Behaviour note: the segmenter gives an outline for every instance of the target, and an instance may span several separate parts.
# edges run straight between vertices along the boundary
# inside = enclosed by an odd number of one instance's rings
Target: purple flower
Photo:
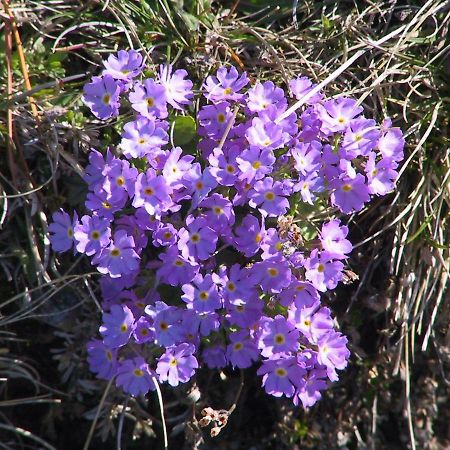
[[[221,101],[228,100],[238,101],[244,96],[238,92],[248,84],[249,80],[244,72],[240,77],[235,67],[231,67],[228,71],[226,67],[220,67],[217,72],[216,76],[208,76],[203,87],[207,92],[204,96],[213,103],[220,103]]]
[[[269,121],[264,121],[260,118],[253,118],[251,127],[248,128],[245,135],[250,145],[260,149],[269,149],[273,150],[282,147],[284,143],[282,128],[274,123]]]
[[[117,373],[116,383],[117,387],[121,387],[125,392],[135,396],[148,393],[149,390],[155,390],[156,388],[153,379],[155,376],[154,372],[150,369],[148,365],[142,357],[136,357],[132,359],[126,359],[120,363]]]
[[[238,264],[233,264],[229,270],[229,274],[227,276],[225,267],[221,265],[220,271],[220,275],[214,274],[212,275],[215,283],[222,286],[221,293],[222,296],[226,302],[234,303],[234,299],[240,299],[251,291],[255,284],[249,280],[249,272],[247,268],[243,268]]]
[[[103,173],[105,177],[100,191],[96,192],[101,195],[106,194],[106,200],[117,207],[125,205],[126,201],[134,195],[135,181],[138,174],[137,169],[131,166],[129,162],[118,159],[114,159],[110,164],[106,166]]]
[[[107,347],[101,340],[94,340],[87,343],[87,354],[88,352],[87,361],[88,361],[90,370],[96,374],[98,378],[109,380],[116,374],[117,366],[117,350]]]
[[[208,225],[219,233],[228,234],[235,221],[235,216],[231,202],[220,194],[215,193],[204,199],[199,206],[203,208],[208,208],[208,212],[206,214],[206,218]]]
[[[109,227],[110,223],[108,219],[103,218],[96,216],[90,216],[86,215],[81,218],[81,223],[76,224],[74,228],[74,235],[76,242],[77,240],[76,248],[78,252],[83,253],[89,256],[99,252],[110,243],[111,231]]]
[[[328,289],[334,289],[342,278],[342,271],[344,267],[343,263],[339,261],[332,261],[326,252],[319,253],[317,249],[315,249],[311,252],[310,257],[305,260],[305,278],[312,283],[317,290],[324,292]]]
[[[257,291],[254,289],[243,293],[242,297],[233,298],[226,306],[227,314],[225,316],[230,324],[238,326],[242,328],[252,328],[261,317],[264,304],[258,297]]]
[[[52,217],[53,222],[49,225],[48,229],[51,234],[49,237],[54,251],[59,252],[64,252],[72,248],[75,241],[74,234],[74,230],[78,223],[78,217],[76,212],[74,212],[73,220],[71,220],[69,215],[61,209],[59,211],[55,212]]]
[[[171,246],[166,252],[159,255],[159,258],[163,261],[163,265],[157,270],[157,277],[160,278],[161,282],[169,284],[173,286],[182,285],[191,282],[199,270],[199,266],[196,262],[189,258],[185,258],[179,254],[177,246]]]
[[[272,105],[276,105],[279,103],[286,103],[283,89],[276,87],[274,83],[270,81],[262,83],[258,82],[255,86],[247,91],[247,106],[251,112],[259,112],[265,110],[268,106]]]
[[[121,347],[127,344],[135,328],[134,317],[131,311],[127,306],[121,305],[113,305],[109,313],[103,313],[102,319],[103,324],[99,329],[101,335],[102,335],[104,344],[110,348],[116,348]]]
[[[256,182],[248,194],[249,199],[249,205],[253,208],[258,208],[263,216],[276,217],[282,215],[284,215],[289,207],[289,201],[283,196],[287,194],[284,186],[282,182],[276,181],[274,182],[273,178],[269,177],[265,177],[264,179]]]
[[[258,346],[261,351],[262,356],[266,357],[270,357],[275,354],[280,353],[288,353],[297,351],[299,347],[298,341],[300,334],[293,324],[281,315],[277,315],[274,319],[268,318],[268,317],[260,321],[259,342]]]
[[[301,127],[300,131],[298,135],[298,140],[305,142],[310,142],[318,139],[319,134],[322,123],[317,112],[311,108],[308,108],[301,114],[300,119],[301,123]]]
[[[155,339],[155,343],[161,346],[168,347],[176,344],[181,341],[182,333],[181,323],[182,315],[182,310],[176,307],[168,305],[161,301],[157,301],[154,306],[147,306],[144,311],[153,318],[153,327]]]
[[[260,226],[259,220],[251,214],[247,214],[240,225],[235,230],[236,236],[234,242],[235,248],[247,257],[250,257],[257,253],[260,248],[265,235],[264,223]]]
[[[304,177],[300,177],[296,185],[294,185],[294,192],[300,192],[303,201],[312,205],[316,199],[315,193],[323,191],[324,187],[323,179],[319,176],[317,172],[313,172]]]
[[[192,167],[192,162],[194,159],[194,157],[190,155],[186,155],[182,156],[182,149],[179,147],[174,147],[170,152],[168,157],[165,162],[162,172],[162,174],[167,184],[174,189],[179,189],[183,187],[183,178],[188,172]]]
[[[321,308],[317,310],[317,303],[311,307],[299,308],[290,308],[288,315],[290,320],[294,323],[296,327],[310,342],[315,344],[320,337],[333,329],[333,321],[331,317],[331,311],[327,308]]]
[[[300,400],[304,408],[312,407],[321,397],[320,391],[326,389],[328,383],[322,378],[326,377],[326,371],[318,369],[312,369],[308,374],[304,380],[304,383],[300,384],[293,398],[294,405],[297,406]]]
[[[359,118],[351,121],[345,133],[342,146],[339,150],[340,157],[351,159],[355,158],[361,155],[366,157],[370,151],[374,149],[380,136],[380,132],[376,126],[376,122],[371,119]]]
[[[193,355],[195,348],[192,344],[183,343],[175,347],[166,350],[166,352],[159,358],[156,370],[159,376],[159,380],[163,382],[166,381],[172,386],[178,386],[179,383],[186,383],[194,375],[195,371],[198,367],[197,359]]]
[[[395,182],[398,178],[398,174],[395,169],[397,168],[398,164],[394,161],[388,158],[382,159],[380,161],[376,162],[374,153],[370,153],[365,169],[368,180],[368,186],[370,194],[381,195],[385,195],[393,190],[395,186]]]
[[[346,345],[348,341],[347,338],[338,332],[331,330],[320,338],[317,344],[318,348],[317,361],[326,367],[328,378],[332,381],[338,381],[338,376],[335,369],[343,370],[347,365],[350,353]]]
[[[298,279],[293,278],[293,282],[285,289],[279,294],[279,300],[281,305],[285,306],[289,306],[294,304],[296,308],[310,307],[316,304],[320,301],[320,296],[316,288],[311,284],[307,282],[303,282],[296,280]]]
[[[92,191],[95,190],[96,186],[101,185],[103,181],[103,170],[105,169],[105,165],[108,164],[113,157],[111,153],[107,149],[107,159],[106,163],[102,154],[95,149],[91,149],[89,156],[89,164],[86,166],[85,171],[83,178],[84,180]]]
[[[391,124],[391,120],[386,120],[383,124],[383,133],[377,144],[377,148],[383,157],[384,158],[389,158],[395,161],[401,161],[404,156],[403,149],[405,144],[405,140],[401,131],[399,128],[390,128]]]
[[[231,343],[227,347],[227,358],[233,367],[244,368],[250,367],[253,361],[258,360],[259,352],[255,343],[250,338],[248,331],[243,330],[238,332],[230,333],[229,336]]]
[[[304,77],[299,77],[289,82],[289,87],[292,93],[297,100],[299,100],[308,94],[316,85],[307,77],[303,76]],[[319,91],[306,101],[306,103],[312,105],[319,102],[323,97]]]
[[[305,176],[320,169],[320,162],[322,145],[317,141],[312,141],[307,143],[301,142],[297,143],[295,147],[291,149],[291,153],[295,161],[294,167],[301,175]]]
[[[158,215],[167,210],[172,205],[172,201],[170,197],[170,189],[162,175],[156,175],[155,169],[149,169],[144,173],[140,173],[137,178],[135,186],[135,193],[132,205],[136,208],[143,207],[151,215]]]
[[[292,397],[296,391],[296,387],[301,383],[306,373],[306,371],[298,365],[295,357],[280,357],[276,359],[271,359],[263,361],[262,365],[257,372],[258,375],[263,375],[263,379],[262,383],[267,393],[276,397],[280,397],[284,395],[287,397]]]
[[[208,160],[211,166],[210,173],[214,176],[218,183],[224,186],[233,186],[241,172],[240,171],[236,163],[236,159],[242,152],[240,147],[236,145],[232,145],[227,151],[215,148],[212,153],[208,156]]]
[[[106,69],[103,71],[103,75],[107,74],[118,80],[130,81],[141,73],[142,69],[142,57],[140,53],[132,49],[128,51],[120,50],[117,55],[110,55],[107,60],[103,63]]]
[[[336,219],[323,224],[319,236],[323,250],[325,250],[330,258],[339,259],[345,259],[352,250],[353,246],[349,240],[345,239],[348,233],[348,227],[344,226],[341,226],[340,220]]]
[[[152,328],[152,324],[147,317],[142,316],[136,321],[133,335],[135,340],[138,344],[142,344],[151,341],[155,341],[155,334]]]
[[[284,259],[280,259],[275,257],[254,264],[250,269],[250,280],[254,283],[260,285],[264,291],[272,293],[278,293],[282,291],[282,289],[288,287],[291,281],[292,275],[288,262]]]
[[[359,211],[364,207],[364,203],[370,199],[369,190],[366,184],[366,181],[364,176],[360,174],[356,174],[355,178],[346,177],[342,179],[335,179],[330,182],[330,188],[335,189],[331,196],[331,203],[339,208],[343,213],[348,214]]]
[[[101,77],[93,77],[92,82],[85,85],[84,88],[84,94],[82,98],[85,104],[89,107],[91,111],[98,119],[105,120],[118,115],[120,103],[119,102],[120,86],[109,74]]]
[[[189,74],[184,70],[177,70],[172,73],[173,68],[172,65],[160,65],[159,74],[159,81],[165,89],[165,95],[168,103],[177,109],[183,110],[183,105],[188,105],[192,103],[191,99],[193,96],[192,88],[193,84],[192,81],[183,79]]]
[[[113,278],[120,277],[124,275],[130,274],[139,268],[139,257],[134,249],[135,245],[133,237],[127,235],[126,231],[120,230],[115,232],[113,241],[111,243],[108,247],[102,249],[100,253],[96,254],[92,260],[92,264],[97,265],[97,269],[100,273],[107,274]]]
[[[250,149],[244,150],[239,157],[235,158],[239,168],[242,173],[241,178],[250,182],[253,180],[258,180],[271,173],[273,169],[273,165],[275,161],[275,157],[272,150],[266,149],[261,150],[256,147],[250,147]]]
[[[184,293],[180,298],[187,303],[187,307],[192,309],[198,313],[213,312],[222,307],[222,300],[218,292],[216,284],[213,282],[212,275],[208,274],[203,277],[199,274],[192,282],[192,284],[186,284],[181,287]]]
[[[134,91],[129,94],[129,98],[132,108],[138,112],[143,116],[152,119],[156,117],[162,119],[166,118],[168,114],[167,109],[167,101],[165,92],[166,90],[164,86],[158,84],[152,79],[145,79],[144,84],[136,83],[134,86]]]
[[[99,216],[107,219],[111,222],[114,218],[114,214],[118,211],[124,206],[123,201],[125,199],[121,199],[121,202],[118,204],[114,204],[106,200],[106,192],[102,192],[100,196],[93,193],[88,193],[85,204],[86,208],[95,214]]]
[[[203,360],[210,369],[219,368],[223,368],[227,365],[227,361],[225,352],[225,348],[221,345],[217,344],[210,347],[205,348],[202,353]]]
[[[124,131],[120,145],[121,148],[125,157],[130,158],[139,158],[151,153],[154,149],[159,149],[168,143],[168,134],[154,119],[150,119],[143,117],[138,117],[135,121],[126,123],[124,126]]]
[[[214,176],[210,173],[210,168],[206,167],[202,173],[201,167],[199,163],[194,163],[192,169],[188,172],[184,178],[183,183],[186,187],[188,192],[192,193],[191,208],[196,208],[201,201],[209,194],[209,192],[217,186],[217,182]]]
[[[178,237],[178,232],[172,224],[168,223],[159,227],[153,234],[153,245],[157,247],[162,246],[172,246],[176,244]]]
[[[340,98],[326,101],[319,109],[320,117],[322,121],[321,131],[328,135],[337,132],[345,131],[351,120],[363,112],[362,106],[358,106],[356,100],[343,97]]]
[[[197,116],[200,124],[202,128],[199,129],[199,134],[203,136],[209,136],[218,139],[222,137],[232,117],[232,113],[229,105],[226,101],[221,103],[210,105],[206,105],[201,108]]]
[[[181,228],[178,233],[179,234],[178,247],[185,258],[191,257],[195,260],[205,260],[209,258],[215,250],[218,238],[216,232],[208,226],[208,222],[203,218],[197,218],[195,220],[192,216],[186,219],[187,228]]]

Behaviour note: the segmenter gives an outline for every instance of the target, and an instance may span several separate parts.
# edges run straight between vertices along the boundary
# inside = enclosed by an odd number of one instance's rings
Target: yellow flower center
[[[318,263],[317,270],[319,273],[323,273],[325,269],[325,266],[324,265],[320,263],[319,265]]]
[[[195,243],[198,243],[200,240],[200,236],[196,233],[191,236],[191,241]]]
[[[104,201],[103,203],[102,201],[102,205],[105,209],[109,209],[113,206],[108,202]]]
[[[146,99],[146,103],[149,108],[153,107],[155,102],[154,103],[154,99],[152,97],[149,97]]]
[[[100,233],[97,231],[93,231],[91,234],[91,238],[94,240],[98,240],[100,236]]]
[[[172,237],[172,233],[170,232],[165,232],[163,236],[165,240],[166,239],[167,240],[171,238]]]
[[[145,374],[144,373],[141,369],[135,369],[133,372],[133,374],[137,377],[141,377]]]
[[[223,209],[220,207],[217,206],[213,208],[214,213],[217,215],[221,215],[223,213]]]
[[[170,362],[171,363],[169,363],[171,367],[175,367],[177,365],[177,361],[174,357]]]
[[[223,113],[219,113],[217,116],[217,120],[219,123],[223,123],[225,122],[225,118],[226,118],[224,114]]]
[[[258,169],[262,165],[261,161],[257,160],[258,161],[254,161],[252,164],[252,166],[254,169]]]
[[[109,94],[105,94],[102,99],[102,101],[105,105],[109,105],[111,97]]]
[[[233,92],[232,88],[228,87],[224,89],[224,93],[225,95],[229,95],[233,94]]]
[[[113,358],[112,352],[108,350],[106,353],[106,357],[110,362]]]
[[[126,332],[128,328],[126,324],[124,322],[120,327],[120,331],[123,333],[125,333]]]
[[[120,250],[116,248],[112,250],[111,250],[110,254],[112,257],[116,257],[120,256]]]
[[[350,184],[346,184],[342,186],[342,190],[345,192],[348,192],[352,190],[352,186]]]
[[[269,268],[267,271],[270,276],[273,277],[277,276],[279,272],[278,271],[277,269],[272,267],[273,268]]]
[[[204,301],[208,299],[209,297],[209,296],[208,292],[204,291],[201,291],[199,294],[199,298]]]
[[[227,289],[232,292],[235,291],[236,287],[234,283],[233,282],[229,282],[227,285]]]
[[[71,227],[67,229],[67,234],[69,238],[72,238],[74,234],[73,228]]]
[[[235,170],[234,166],[230,165],[227,165],[226,170],[227,172],[231,174],[235,172]]]
[[[175,265],[179,267],[183,267],[184,265],[183,261],[179,260],[178,258],[175,262]]]
[[[144,194],[150,196],[154,194],[154,190],[152,188],[148,187],[144,189]]]
[[[255,239],[255,243],[260,243],[262,239],[262,236],[259,232],[257,235],[256,233]]]
[[[162,331],[166,331],[168,328],[168,324],[165,322],[161,322],[159,325],[159,326]]]
[[[141,138],[138,140],[138,144],[142,145],[146,143],[146,139],[145,138]]]
[[[275,373],[280,377],[285,377],[287,375],[287,371],[286,370],[282,368],[277,368],[279,369],[276,369]]]
[[[122,176],[118,176],[116,180],[116,184],[119,186],[123,186],[125,184],[125,180]]]
[[[275,339],[274,339],[276,344],[279,345],[284,343],[285,341],[285,336],[282,334],[277,334],[276,336],[275,334]]]
[[[243,344],[240,342],[236,342],[238,343],[235,343],[233,347],[235,351],[238,351],[242,349],[243,348]]]
[[[269,201],[273,201],[275,197],[275,194],[272,192],[270,191],[265,194],[265,199]]]

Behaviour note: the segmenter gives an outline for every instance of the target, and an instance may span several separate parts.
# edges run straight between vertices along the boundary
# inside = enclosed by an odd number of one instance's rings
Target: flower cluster
[[[299,77],[289,83],[289,96],[271,81],[259,82],[249,88],[249,78],[232,67],[222,67],[203,82],[195,111],[193,85],[185,72],[163,64],[153,78],[142,79],[142,56],[133,50],[108,57],[102,74],[84,87],[84,102],[98,119],[105,120],[117,116],[121,107],[135,113],[133,120],[125,124],[119,146],[106,152],[91,151],[85,177],[90,189],[85,204],[87,213],[79,219],[61,211],[54,214],[51,239],[55,251],[71,250],[88,255],[100,273],[104,312],[99,338],[88,344],[88,358],[91,369],[102,379],[116,378],[116,384],[132,395],[144,394],[155,388],[155,380],[175,386],[190,380],[201,363],[210,368],[246,368],[257,362],[265,391],[275,397],[286,396],[306,407],[313,405],[330,382],[338,380],[337,370],[345,369],[350,354],[346,337],[337,330],[330,309],[321,304],[320,294],[333,289],[343,279],[346,261],[352,249],[347,227],[331,215],[338,210],[345,215],[360,211],[373,195],[384,195],[394,189],[398,164],[402,160],[404,141],[401,131],[386,120],[380,125],[363,115],[363,108],[352,98],[327,99],[320,93],[310,98],[304,109],[277,120],[288,109],[290,97],[299,99],[315,87],[307,77]],[[172,145],[171,129],[177,114],[196,114],[198,142],[196,156]],[[317,225],[317,239],[305,240],[290,214],[302,202],[330,212],[329,220]]]

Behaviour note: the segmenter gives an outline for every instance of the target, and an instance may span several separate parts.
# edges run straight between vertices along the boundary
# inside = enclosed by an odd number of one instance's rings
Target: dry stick
[[[12,54],[12,33],[10,20],[5,20],[5,54],[7,74],[7,95],[8,99],[12,96],[13,90]],[[9,165],[14,187],[17,187],[17,168],[14,161],[13,150],[14,146],[13,139],[13,119],[12,110],[8,105],[7,112],[7,134],[6,145],[7,149]]]
[[[88,436],[83,447],[83,450],[88,450],[89,448],[90,443],[92,439],[98,419],[100,415],[101,409],[102,408],[111,387],[113,382],[114,378],[111,378],[106,387],[99,404],[93,421],[90,428],[88,435]]]
[[[317,93],[339,76],[359,58],[373,47],[381,45],[404,31],[405,25],[395,30],[382,38],[374,42],[368,41],[370,46],[360,50],[350,58],[341,66],[310,91],[299,99],[296,103],[289,108],[276,119],[275,122],[277,124],[294,112],[304,104]]]
[[[13,14],[9,7],[7,0],[2,0],[3,7],[9,18],[17,48],[21,70],[24,77],[25,86],[27,90],[32,90],[31,84],[29,79],[28,70],[25,58],[21,39],[18,31],[16,22]],[[38,109],[37,108],[36,103],[33,97],[29,96],[28,98],[32,111],[32,113],[37,122],[39,123]]]
[[[155,376],[152,376],[152,380],[155,386],[157,393],[160,410],[162,426],[163,427],[164,447],[165,450],[169,449],[168,448],[168,437],[166,423],[164,413],[164,407],[162,395],[160,387],[158,381]]]
[[[240,106],[236,106],[233,111],[233,114],[221,139],[218,146],[218,149],[222,149],[223,146],[227,138],[229,133],[235,122],[238,113],[239,107]]]

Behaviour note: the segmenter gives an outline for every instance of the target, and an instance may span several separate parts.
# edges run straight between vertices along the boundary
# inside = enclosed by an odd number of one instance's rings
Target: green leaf
[[[177,146],[185,145],[192,141],[196,135],[196,129],[197,127],[194,118],[187,116],[179,116],[175,118],[173,134],[174,138],[174,144]]]

